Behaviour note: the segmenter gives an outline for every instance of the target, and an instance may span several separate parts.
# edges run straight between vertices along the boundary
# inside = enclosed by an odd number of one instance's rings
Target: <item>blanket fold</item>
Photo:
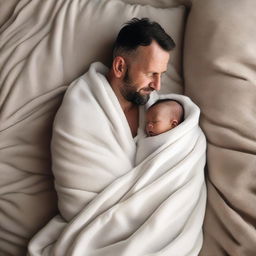
[[[203,134],[198,125],[200,110],[188,97],[172,94],[164,96],[178,100],[182,103],[185,111],[185,120],[177,127],[161,135],[163,139],[159,146],[154,146],[154,150],[137,162],[138,154],[142,155],[145,139],[150,146],[150,139],[156,140],[157,137],[139,139],[137,148],[126,119],[116,97],[104,75],[108,70],[100,63],[93,63],[86,74],[75,81],[69,88],[55,119],[52,144],[53,170],[55,177],[61,215],[55,217],[32,239],[29,245],[29,255],[94,255],[101,256],[162,255],[189,256],[198,255],[202,244],[202,226],[205,208],[206,194],[204,179],[204,173],[206,142]]]

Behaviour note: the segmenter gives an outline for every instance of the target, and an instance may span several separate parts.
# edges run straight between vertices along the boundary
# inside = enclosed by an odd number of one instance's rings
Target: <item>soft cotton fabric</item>
[[[53,170],[55,177],[56,189],[58,193],[60,215],[56,217],[31,240],[29,247],[29,255],[96,255],[100,256],[149,255],[185,255],[189,256],[198,255],[202,242],[202,225],[204,216],[206,197],[204,178],[204,172],[206,145],[205,137],[198,125],[200,109],[186,97],[180,96],[185,109],[185,119],[177,130],[173,129],[173,135],[166,133],[166,141],[140,164],[135,165],[136,147],[128,123],[114,93],[105,76],[107,69],[102,63],[93,63],[87,73],[74,82],[68,89],[54,122],[52,147]]]

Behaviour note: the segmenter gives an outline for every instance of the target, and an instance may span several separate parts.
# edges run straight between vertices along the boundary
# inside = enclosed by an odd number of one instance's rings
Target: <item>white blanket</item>
[[[204,174],[206,143],[204,135],[198,125],[199,117],[199,108],[186,97],[176,96],[181,99],[185,109],[185,121],[176,128],[167,133],[166,141],[161,145],[143,161],[136,165],[136,146],[125,117],[116,97],[106,79],[104,75],[108,70],[101,63],[93,63],[87,73],[74,82],[69,88],[65,96],[54,123],[52,146],[53,168],[59,200],[60,215],[51,220],[31,241],[29,245],[29,255],[51,255],[62,256],[66,255],[85,256],[137,256],[144,255],[189,256],[198,255],[202,244],[202,225],[204,216],[206,197]]]

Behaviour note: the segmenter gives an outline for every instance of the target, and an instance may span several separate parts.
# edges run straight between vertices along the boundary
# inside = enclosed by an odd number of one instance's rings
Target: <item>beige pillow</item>
[[[70,49],[70,45],[63,45],[65,48],[65,58],[69,60],[71,69],[78,69],[78,67],[83,67],[82,71],[86,70],[91,62],[98,60],[109,66],[111,65],[111,54],[112,46],[118,32],[124,23],[134,17],[148,17],[160,23],[166,31],[167,33],[171,35],[177,45],[176,49],[172,53],[167,74],[164,78],[163,84],[161,92],[180,92],[183,90],[181,76],[181,57],[185,20],[185,10],[184,6],[180,6],[171,8],[156,8],[149,5],[129,4],[119,1],[112,0],[112,1],[103,0],[99,1],[90,1],[87,3],[80,6],[80,12],[77,14],[76,19],[77,23],[73,33],[72,52]],[[70,31],[65,30],[63,35],[65,42],[70,36]]]
[[[52,124],[55,114],[67,86],[76,78],[86,71],[90,63],[99,60],[109,65],[111,58],[111,46],[122,24],[133,17],[148,17],[161,23],[166,30],[176,41],[177,47],[172,55],[164,88],[167,92],[177,92],[182,91],[180,72],[182,43],[185,14],[185,7],[165,8],[156,8],[151,6],[131,5],[115,0],[88,0],[80,1],[76,0],[68,1],[61,0],[55,1],[49,0],[35,1],[19,0],[13,13],[0,31],[0,44],[1,48],[0,59],[0,84],[1,88],[0,103],[0,177],[1,198],[0,203],[0,255],[25,255],[26,245],[31,236],[36,232],[57,212],[56,195],[54,190],[51,169],[50,145]],[[9,9],[8,1],[1,1],[1,7]]]
[[[184,63],[185,94],[191,97],[201,108],[202,113],[201,124],[208,140],[208,170],[207,174],[208,184],[208,202],[204,227],[204,243],[201,255],[214,256],[235,255],[244,256],[255,255],[256,251],[256,184],[255,180],[256,174],[256,89],[255,85],[256,77],[256,28],[255,24],[256,18],[256,2],[252,0],[211,0],[207,1],[199,0],[194,2],[188,20],[185,38]]]
[[[149,5],[160,8],[166,8],[175,7],[180,5],[184,5],[188,7],[190,6],[193,0],[119,0],[129,4],[138,4],[138,3],[142,5]]]

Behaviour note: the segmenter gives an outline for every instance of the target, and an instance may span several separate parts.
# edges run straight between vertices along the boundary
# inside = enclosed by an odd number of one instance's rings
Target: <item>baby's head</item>
[[[158,101],[151,106],[149,108],[146,113],[146,125],[145,130],[147,135],[150,136],[154,136],[165,132],[175,127],[183,121],[183,117],[184,113],[183,106],[178,102],[174,100],[168,99],[164,99]]]

